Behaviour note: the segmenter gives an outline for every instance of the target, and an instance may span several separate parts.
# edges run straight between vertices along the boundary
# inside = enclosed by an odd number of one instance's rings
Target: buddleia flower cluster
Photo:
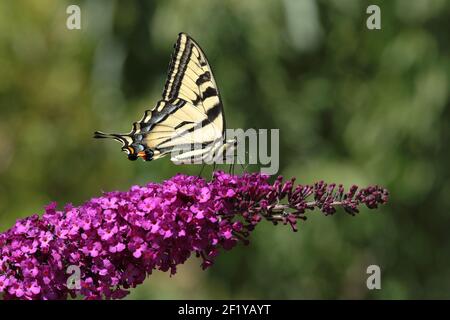
[[[91,199],[80,206],[67,205],[60,210],[55,203],[48,204],[42,216],[36,214],[17,221],[13,227],[0,235],[0,295],[5,299],[65,299],[79,297],[87,299],[119,299],[125,297],[131,289],[140,284],[156,269],[175,274],[178,266],[194,254],[201,259],[203,269],[211,266],[219,252],[232,249],[239,242],[248,243],[249,235],[261,221],[266,220],[276,224],[289,224],[295,232],[298,220],[305,220],[307,211],[317,209],[328,215],[334,213],[339,206],[352,215],[357,213],[360,206],[365,204],[370,210],[388,201],[388,191],[377,186],[360,189],[354,185],[345,193],[343,186],[319,182],[313,185],[294,185],[293,179],[284,182],[281,177],[271,184],[269,176],[257,173],[238,176],[217,171],[210,182],[197,176],[177,175],[160,184],[150,183],[144,186],[133,186],[127,192],[113,191]],[[72,274],[67,270],[78,270],[79,279],[74,287],[68,280]]]

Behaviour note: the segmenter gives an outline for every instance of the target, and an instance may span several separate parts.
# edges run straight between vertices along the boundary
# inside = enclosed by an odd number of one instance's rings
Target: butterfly
[[[170,154],[172,162],[179,163],[204,163],[213,162],[232,152],[237,143],[235,139],[227,140],[225,136],[225,120],[222,102],[212,70],[202,49],[187,33],[180,33],[175,44],[162,97],[151,110],[146,110],[143,117],[132,125],[132,130],[126,134],[95,132],[93,138],[110,138],[122,143],[122,149],[128,156],[129,161],[140,158],[146,161],[155,160]]]

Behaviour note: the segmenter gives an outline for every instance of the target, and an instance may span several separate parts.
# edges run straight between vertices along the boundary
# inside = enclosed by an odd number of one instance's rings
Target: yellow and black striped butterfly
[[[168,77],[163,93],[163,99],[158,101],[152,110],[147,110],[140,121],[133,123],[132,130],[127,134],[108,134],[96,131],[93,138],[112,138],[122,143],[122,150],[128,154],[128,159],[133,160],[140,158],[149,161],[171,154],[171,160],[177,162],[196,161],[196,163],[210,161],[217,157],[222,157],[225,152],[229,152],[235,145],[235,140],[225,140],[225,121],[222,103],[217,85],[210,66],[202,49],[191,37],[184,33],[180,33],[176,42],[169,67]]]

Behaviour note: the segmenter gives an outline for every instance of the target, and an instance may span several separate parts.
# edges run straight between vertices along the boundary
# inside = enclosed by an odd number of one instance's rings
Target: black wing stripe
[[[217,117],[221,115],[222,106],[221,103],[217,103],[211,108],[207,111],[207,116],[208,120],[212,123]]]
[[[152,115],[150,119],[146,122],[141,122],[135,123],[139,126],[139,130],[131,133],[135,134],[137,132],[147,132],[151,130],[155,125],[165,120],[169,116],[186,104],[186,101],[182,100],[183,99],[178,99],[178,100],[175,104],[169,103],[171,102],[165,103],[165,105],[161,111],[152,111]]]
[[[207,118],[203,120],[195,126],[192,127],[188,129],[177,134],[177,137],[181,137],[185,135],[192,132],[208,125],[212,125],[212,124],[217,117],[221,115],[221,110],[222,108],[220,103],[219,103],[210,108],[207,112]],[[168,141],[164,141],[164,143],[166,142]]]
[[[168,147],[158,148],[156,149],[162,153],[164,153],[171,152],[177,150],[194,150],[195,144],[194,144],[188,143],[190,144],[180,144],[175,147]],[[201,143],[202,149],[206,148],[216,141],[215,140],[211,140],[209,141],[208,141]]]
[[[204,72],[206,73],[201,74],[197,80],[196,79],[196,84],[199,86],[204,83],[210,81],[211,81],[211,75],[209,71]]]
[[[172,55],[170,64],[169,65],[168,76],[169,74],[163,93],[163,97],[167,99],[167,92],[171,83],[172,78],[175,67],[178,59],[178,55],[183,53],[181,52],[180,51],[181,41],[181,37],[179,37],[179,38],[175,45],[175,49]]]
[[[192,44],[187,37],[185,45],[185,49],[182,54],[181,58],[179,62],[178,69],[174,78],[173,82],[169,96],[169,98],[172,98],[176,96],[182,82],[182,78],[188,66],[188,63],[192,53]]]
[[[196,93],[196,98],[197,99],[193,100],[193,104],[196,106],[200,105],[199,104],[202,100],[202,98],[197,94]]]
[[[183,122],[179,122],[181,123],[177,125],[174,129],[176,129],[176,130],[188,124],[192,124],[195,122],[189,121],[181,121]]]
[[[217,90],[215,88],[209,87],[202,93],[203,100],[205,100],[210,97],[215,96],[219,95],[217,94]]]

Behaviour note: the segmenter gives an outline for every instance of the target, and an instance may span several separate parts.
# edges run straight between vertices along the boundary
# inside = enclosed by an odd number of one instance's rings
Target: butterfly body
[[[230,151],[237,143],[233,140],[225,140],[225,121],[220,94],[211,69],[205,55],[199,45],[185,33],[180,33],[178,37],[169,67],[169,72],[162,96],[153,109],[145,111],[143,118],[134,124],[131,131],[127,134],[107,134],[99,131],[95,132],[94,138],[112,138],[122,143],[122,151],[128,154],[128,159],[133,160],[140,158],[147,161],[155,160],[170,154],[172,162],[182,162],[190,159],[196,161],[210,161],[221,157],[221,152]]]

